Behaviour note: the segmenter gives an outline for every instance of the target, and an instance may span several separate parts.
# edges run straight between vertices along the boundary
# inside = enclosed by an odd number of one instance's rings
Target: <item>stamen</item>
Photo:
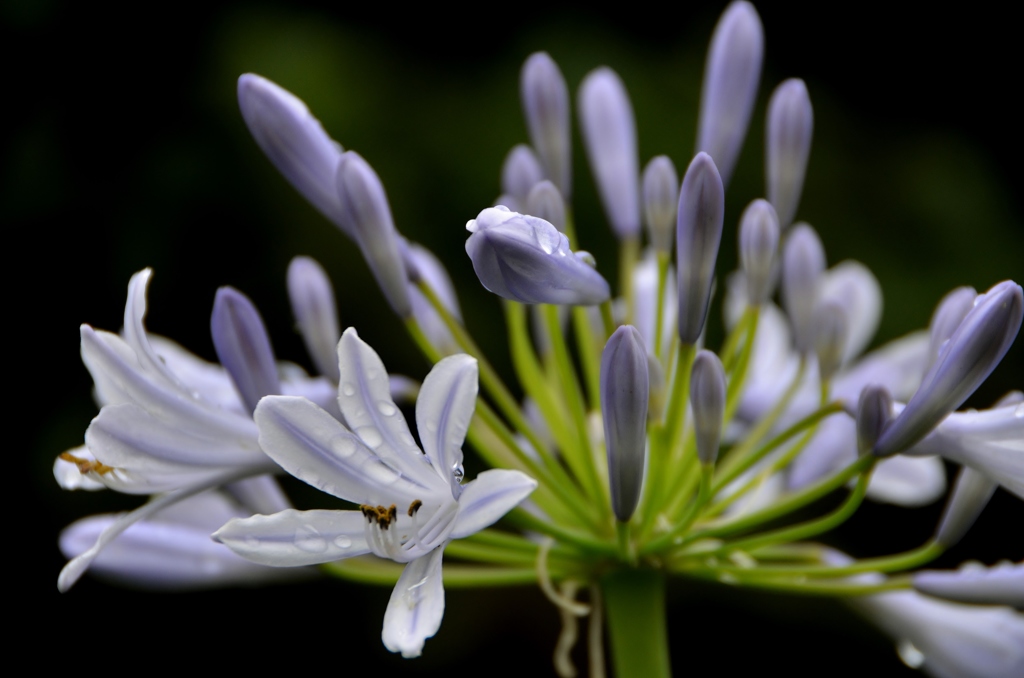
[[[413,518],[422,505],[422,501],[416,498],[410,505],[408,509],[408,515]]]
[[[555,541],[549,537],[541,541],[537,557],[536,566],[538,577],[538,581],[542,591],[548,599],[558,607],[576,616],[582,617],[590,613],[590,606],[560,594],[555,588],[550,577],[547,565],[548,554]]]
[[[115,470],[115,468],[104,464],[98,461],[79,458],[67,452],[59,454],[60,459],[73,463],[77,466],[80,474],[85,475],[90,472],[94,472],[100,475],[104,475]]]
[[[561,621],[561,630],[556,644],[553,658],[556,672],[560,678],[574,678],[577,674],[575,666],[572,661],[571,652],[578,639],[578,631],[577,616],[564,607],[559,610]],[[569,599],[574,598],[579,586],[577,582],[571,581],[565,581],[560,585],[561,590],[560,595]]]

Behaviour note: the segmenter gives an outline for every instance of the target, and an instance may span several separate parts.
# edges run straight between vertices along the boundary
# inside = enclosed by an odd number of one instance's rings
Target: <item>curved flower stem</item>
[[[577,531],[548,522],[533,515],[521,508],[516,508],[505,516],[509,523],[522,529],[541,533],[573,546],[589,555],[617,558],[619,553],[617,542],[610,539],[606,541],[596,538],[591,534]]]
[[[585,309],[581,307],[575,307],[571,309],[573,321],[573,328],[579,353],[579,360],[586,384],[589,407],[591,411],[599,409],[600,405],[600,354],[604,344],[598,345],[595,338]]]
[[[731,422],[740,401],[745,383],[759,323],[760,307],[749,307],[744,316],[746,323],[746,339],[738,357],[734,369],[731,365],[727,370],[730,376],[727,389],[726,406],[724,417],[724,421],[726,425]]]
[[[600,584],[607,618],[612,660],[617,678],[641,677],[646,678],[671,677],[666,624],[664,583],[664,575],[661,571],[638,569],[628,569],[613,572],[602,579]]]
[[[632,324],[634,316],[634,305],[633,284],[634,272],[639,250],[639,243],[637,237],[631,237],[620,242],[619,253],[619,279],[620,297],[626,301],[626,311],[624,319],[624,324]]]
[[[657,299],[655,311],[655,327],[653,341],[655,358],[662,359],[662,336],[664,332],[664,311],[668,270],[670,263],[670,255],[666,252],[658,251],[657,256]]]
[[[730,573],[725,573],[709,568],[696,570],[685,570],[686,575],[719,582],[730,585],[781,591],[795,594],[840,597],[872,595],[889,591],[907,589],[911,586],[910,576],[904,576],[889,578],[879,582],[869,583],[839,582],[832,580],[798,580],[742,578]]]
[[[840,566],[818,565],[760,565],[754,569],[742,569],[746,573],[754,578],[769,577],[841,577],[870,572],[891,572],[911,569],[930,562],[943,553],[945,549],[939,543],[931,541],[915,549],[900,554],[859,560],[848,565]],[[715,569],[725,572],[733,572],[739,569],[732,566],[722,566]]]

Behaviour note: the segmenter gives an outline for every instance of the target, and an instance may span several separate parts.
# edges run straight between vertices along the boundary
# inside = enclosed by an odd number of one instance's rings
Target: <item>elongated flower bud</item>
[[[466,248],[478,278],[486,289],[504,298],[531,304],[539,303],[581,305],[601,304],[610,297],[610,287],[601,275],[585,261],[586,253],[570,251],[566,237],[546,221],[497,207],[484,209],[476,218],[467,222],[467,230],[472,234],[466,242]]]
[[[547,53],[539,52],[531,55],[523,65],[520,80],[521,99],[531,142],[544,168],[546,177],[556,185],[564,197],[571,196],[571,145],[569,99],[568,89],[560,69]]]
[[[282,175],[311,203],[325,216],[352,237],[340,214],[340,205],[334,183],[335,171],[342,152],[342,147],[330,138],[302,101],[289,92],[263,77],[251,73],[242,75],[238,81],[237,94],[241,113],[256,142]]]
[[[755,99],[762,66],[764,43],[763,27],[756,11],[750,3],[741,0],[731,3],[724,12],[715,29],[708,52],[702,89],[697,141],[697,150],[708,153],[716,161],[724,185],[728,183],[746,135]]]
[[[870,452],[884,429],[892,418],[893,406],[893,398],[888,389],[883,386],[872,385],[864,388],[861,392],[856,413],[857,440],[859,453],[863,454]]]
[[[979,293],[972,287],[964,286],[955,289],[948,293],[940,302],[932,316],[929,326],[930,336],[928,367],[934,364],[943,346],[950,338],[968,313],[973,307]]]
[[[702,464],[713,464],[717,458],[722,430],[726,399],[726,384],[724,368],[718,356],[712,352],[701,349],[694,360],[691,374],[690,397],[694,417],[696,441],[698,458]]]
[[[769,103],[766,127],[766,164],[767,194],[778,215],[780,227],[784,229],[791,224],[799,205],[810,151],[813,128],[813,112],[806,86],[802,80],[793,78],[785,81],[776,88]]]
[[[528,146],[524,144],[518,144],[509,152],[504,161],[501,174],[501,189],[504,194],[511,196],[520,203],[524,202],[533,186],[545,178],[543,170],[535,152]]]
[[[639,238],[640,226],[639,176],[636,126],[632,107],[626,90],[619,76],[609,68],[603,66],[587,75],[580,87],[578,102],[581,129],[589,161],[607,217],[616,235],[621,240]]]
[[[459,352],[458,345],[447,326],[432,304],[415,283],[425,281],[440,299],[443,305],[454,318],[461,321],[461,312],[454,286],[441,261],[426,248],[418,244],[409,242],[402,250],[410,277],[409,289],[413,316],[424,333],[434,346],[446,354]]]
[[[739,240],[739,255],[746,282],[748,303],[757,306],[763,305],[771,295],[773,266],[777,256],[780,231],[778,220],[773,206],[764,199],[756,199],[748,206],[741,217]]]
[[[280,394],[281,390],[274,354],[264,325],[256,308],[245,295],[230,287],[222,287],[217,292],[211,319],[211,334],[218,358],[229,374],[244,404],[251,413],[263,396]]]
[[[814,329],[815,335],[815,351],[818,359],[819,377],[824,382],[829,381],[835,374],[841,365],[848,335],[848,321],[845,309],[836,302],[829,301],[820,305],[815,313]]]
[[[817,304],[821,278],[825,268],[825,255],[820,239],[814,230],[808,224],[797,224],[790,232],[783,249],[782,288],[782,296],[783,304],[792,324],[795,344],[798,352],[805,353],[812,349],[814,340],[814,310]]]
[[[1008,350],[1019,330],[1024,312],[1024,291],[1013,281],[1003,281],[978,297],[974,305],[941,350],[935,363],[925,375],[920,386],[905,408],[884,433],[876,445],[876,453],[884,456],[904,450],[920,440],[947,416],[961,405],[989,375]]]
[[[995,491],[997,484],[980,472],[968,467],[962,467],[951,495],[944,510],[935,538],[937,542],[947,548],[954,546],[960,541],[977,519]]]
[[[698,153],[689,166],[683,181],[679,202],[677,227],[678,300],[679,306],[678,323],[680,339],[687,344],[695,344],[701,333],[706,317],[723,225],[724,211],[724,187],[715,163],[707,153]]]
[[[654,158],[648,163],[643,173],[642,185],[643,195],[644,213],[651,245],[657,251],[669,253],[673,244],[678,206],[680,185],[675,166],[668,157],[662,155]]]
[[[336,383],[339,377],[336,350],[337,343],[341,335],[332,285],[324,269],[313,258],[300,256],[292,259],[287,272],[287,287],[293,313],[307,350],[318,371]]]
[[[602,353],[600,380],[601,409],[603,417],[611,493],[612,508],[618,520],[625,522],[629,520],[638,503],[643,479],[645,462],[646,426],[648,411],[649,387],[648,361],[643,339],[635,328],[629,325],[619,326],[609,339]]]
[[[534,216],[549,222],[561,232],[565,232],[566,220],[566,212],[565,203],[557,188],[553,183],[547,180],[543,180],[536,184],[529,192],[525,202],[527,214]]]
[[[372,272],[393,310],[403,319],[412,312],[407,289],[407,275],[401,254],[397,234],[386,195],[381,181],[370,165],[360,156],[353,152],[345,152],[337,169],[337,190],[342,202],[342,213]]]

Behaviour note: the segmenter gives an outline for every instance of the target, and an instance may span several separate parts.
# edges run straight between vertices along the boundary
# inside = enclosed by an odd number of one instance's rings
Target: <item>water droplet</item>
[[[342,393],[346,396],[351,396],[355,394],[355,386],[350,382],[345,382],[342,387]]]
[[[295,546],[301,550],[312,553],[321,553],[327,550],[327,542],[319,532],[312,525],[303,525],[296,530],[295,539]]]
[[[355,452],[357,445],[355,441],[346,436],[337,436],[331,440],[331,447],[335,454],[343,458],[351,455]]]
[[[540,227],[535,227],[534,232],[535,238],[539,247],[547,254],[552,254],[557,248],[559,244],[559,232],[553,227],[546,228]]]
[[[356,432],[362,441],[370,448],[375,449],[379,447],[383,443],[383,439],[378,429],[372,426],[365,426],[357,429]]]
[[[351,539],[343,535],[340,535],[333,540],[335,545],[339,548],[343,549],[347,549],[351,547],[352,543]]]
[[[391,403],[387,401],[378,401],[378,410],[382,415],[386,417],[390,417],[394,415],[397,410],[395,406]]]
[[[457,461],[452,467],[452,471],[454,479],[457,483],[461,483],[464,477],[464,468],[462,464]]]
[[[922,666],[926,660],[924,654],[909,641],[904,639],[898,642],[897,647],[897,652],[901,660],[910,668],[916,669]]]
[[[362,471],[369,481],[379,484],[386,485],[392,484],[398,480],[399,474],[382,463],[369,463],[362,466]]]

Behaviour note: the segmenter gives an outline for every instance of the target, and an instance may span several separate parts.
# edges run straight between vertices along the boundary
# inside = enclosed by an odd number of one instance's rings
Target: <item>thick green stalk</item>
[[[601,585],[611,645],[611,654],[617,678],[656,678],[671,676],[666,625],[664,578],[663,572],[653,570],[627,569],[617,571],[605,576],[601,581]]]

